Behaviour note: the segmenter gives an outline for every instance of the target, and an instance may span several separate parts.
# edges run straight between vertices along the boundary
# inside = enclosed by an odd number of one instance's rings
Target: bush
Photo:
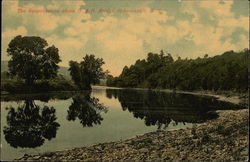
[[[1,91],[13,92],[24,91],[27,89],[27,88],[24,83],[23,81],[9,80],[1,80]]]
[[[60,91],[73,91],[77,90],[77,88],[71,81],[65,80],[41,80],[37,81],[32,85],[26,85],[23,81],[13,80],[10,80],[6,81],[1,81],[1,89],[2,91],[6,91],[10,93],[34,93],[41,92]]]

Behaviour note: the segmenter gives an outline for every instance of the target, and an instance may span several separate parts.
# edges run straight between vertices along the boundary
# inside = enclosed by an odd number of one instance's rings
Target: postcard
[[[2,0],[1,82],[1,160],[6,161],[16,160],[21,161],[225,161],[244,161],[248,159],[249,138],[248,129],[249,114],[248,116],[249,62],[249,2],[244,0],[111,0]]]

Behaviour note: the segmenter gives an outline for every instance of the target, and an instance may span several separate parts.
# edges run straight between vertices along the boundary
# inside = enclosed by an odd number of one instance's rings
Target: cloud
[[[13,39],[15,36],[20,35],[27,35],[27,30],[24,26],[20,26],[15,29],[9,29],[11,28],[5,29],[5,30],[2,34],[2,47],[1,52],[2,56],[1,54],[3,60],[6,60],[10,58],[7,56],[7,52],[6,52],[8,45],[12,38]]]
[[[17,13],[19,6],[19,0],[13,0],[9,1],[3,1],[2,5],[4,6],[2,8],[4,13],[9,15],[10,16],[15,16]]]
[[[127,18],[118,18],[112,15],[103,17],[101,19],[94,21],[89,20],[85,22],[81,22],[77,20],[73,20],[70,26],[63,31],[69,36],[78,36],[78,40],[84,37],[87,37],[86,45],[91,44],[91,49],[86,46],[84,48],[87,52],[94,51],[97,56],[103,57],[106,62],[106,66],[113,74],[118,75],[122,69],[123,66],[132,64],[138,59],[145,58],[147,53],[151,51],[158,52],[162,49],[164,49],[175,55],[178,50],[171,47],[182,48],[184,53],[179,53],[177,54],[183,57],[189,57],[194,58],[207,53],[211,56],[222,53],[227,50],[239,50],[247,46],[247,42],[243,42],[248,38],[243,35],[239,37],[242,43],[238,44],[233,42],[229,39],[223,42],[221,38],[226,35],[230,36],[236,27],[243,27],[246,31],[248,26],[247,23],[248,21],[246,17],[241,17],[236,20],[230,10],[232,3],[220,4],[217,2],[208,3],[212,6],[206,7],[207,3],[193,3],[187,2],[182,5],[191,10],[180,11],[190,13],[194,15],[193,21],[183,20],[176,20],[173,16],[169,16],[166,11],[160,11],[148,12],[140,14],[129,13]],[[200,23],[202,14],[200,13],[205,10],[206,10],[210,18],[219,20],[216,27],[209,25]],[[187,46],[183,47],[175,46],[178,44],[183,45],[179,42],[190,42],[190,47]],[[175,20],[175,24],[167,24],[168,21],[172,21]],[[222,14],[221,10],[227,12]],[[151,11],[147,7],[146,10]],[[217,6],[220,10],[216,9]]]
[[[27,1],[21,5],[20,6],[21,1],[16,0],[12,1],[4,1],[3,5],[4,13],[6,16],[10,17],[14,17],[17,19],[21,20],[22,24],[23,25],[27,27],[28,26],[35,28],[38,32],[51,32],[61,25],[63,25],[72,24],[70,23],[72,20],[76,21],[80,21],[85,20],[90,18],[90,15],[85,13],[85,10],[81,9],[81,5],[82,6],[86,4],[82,1],[74,1],[74,4],[70,1],[58,1],[54,0],[44,5],[42,4],[36,4],[31,1]],[[67,12],[63,12],[64,9],[75,11],[71,13]],[[18,9],[21,9],[27,11],[19,14]],[[50,11],[52,10],[58,10],[58,13],[48,12],[45,11]]]
[[[66,35],[71,36],[77,36],[79,33],[77,30],[72,27],[69,27],[65,29],[64,32]]]
[[[229,1],[225,1],[222,3],[218,1],[182,1],[177,9],[170,11],[190,15],[190,19],[181,18],[173,14],[162,5],[159,10],[155,10],[151,12],[152,7],[148,7],[154,2],[147,3],[141,2],[141,5],[145,12],[139,13],[133,13],[129,12],[121,16],[117,13],[105,14],[100,14],[94,18],[95,14],[85,13],[82,7],[88,8],[87,3],[80,1],[54,1],[56,0],[45,3],[38,3],[28,2],[21,5],[19,1],[4,2],[4,14],[9,18],[3,20],[5,23],[3,37],[10,38],[20,34],[25,35],[37,35],[46,39],[50,45],[54,44],[59,50],[62,60],[61,65],[68,66],[68,60],[79,60],[86,54],[94,54],[98,57],[102,57],[106,61],[105,68],[110,70],[112,74],[118,75],[124,66],[133,64],[136,60],[146,58],[147,52],[158,52],[162,49],[175,55],[177,54],[182,57],[189,57],[193,58],[204,55],[206,52],[211,56],[222,53],[228,50],[239,50],[248,47],[248,36],[241,32],[237,37],[237,42],[234,42],[232,36],[237,28],[240,28],[248,33],[249,29],[248,23],[249,23],[248,17],[243,15],[235,17],[235,12],[231,12],[233,2]],[[44,9],[57,10],[68,9],[78,11],[74,13],[33,13],[17,14],[16,11],[20,6],[27,9],[46,10]],[[120,5],[116,3],[117,8],[129,9],[133,3]],[[14,17],[16,21],[15,27],[7,20]],[[2,46],[6,49],[8,43],[5,39]]]
[[[84,46],[86,42],[86,39],[85,41],[83,40],[71,38],[70,37],[66,38],[61,38],[56,35],[51,35],[53,36],[45,37],[45,38],[50,46],[53,45],[55,45],[59,50],[59,54],[61,58],[62,62],[59,64],[63,66],[68,66],[68,62],[71,60],[78,60],[82,59],[83,55],[84,55],[83,50]]]
[[[197,51],[194,51],[193,56],[198,57],[202,53],[207,53],[211,56],[222,53],[227,50],[239,50],[244,48],[248,46],[248,41],[245,41],[247,36],[243,35],[240,38],[240,43],[234,42],[230,39],[225,41],[221,41],[222,37],[231,37],[232,33],[234,32],[236,28],[240,27],[247,31],[249,30],[248,25],[249,21],[247,17],[241,17],[237,19],[231,9],[233,1],[223,1],[223,4],[219,1],[202,1],[198,2],[183,2],[182,5],[183,12],[189,13],[194,16],[193,21],[186,21],[185,23],[177,20],[177,26],[181,29],[177,32],[186,31],[187,30],[195,44]],[[202,20],[204,13],[211,19],[216,20],[216,25],[203,24],[201,20]]]
[[[237,19],[233,18],[229,18],[221,19],[218,24],[219,27],[226,28],[231,32],[234,28],[241,27],[247,31],[249,30],[249,18],[247,17],[241,17]]]
[[[192,1],[184,1],[180,3],[182,4],[181,5],[180,10],[182,10],[178,12],[183,12],[185,14],[189,14],[193,16],[192,21],[193,22],[198,22],[200,18],[200,14],[198,12],[196,8],[197,8],[197,6],[198,2]]]
[[[200,7],[209,11],[210,13],[215,15],[219,17],[231,17],[233,14],[230,10],[233,3],[233,1],[222,1],[224,2],[220,1],[200,1]]]
[[[96,41],[99,46],[99,50],[95,52],[97,52],[101,57],[103,57],[106,62],[109,63],[108,69],[114,74],[117,75],[121,72],[122,69],[125,65],[129,65],[135,62],[135,58],[144,58],[143,42],[142,40],[137,38],[136,35],[131,34],[127,32],[122,31],[118,31],[114,32],[106,31],[107,32],[97,34],[96,37]]]
[[[21,26],[16,29],[8,29],[2,33],[2,37],[6,39],[9,39],[14,37],[18,35],[26,35],[27,33],[27,31],[25,27]]]
[[[36,12],[34,13],[28,13],[22,14],[20,15],[22,20],[23,20],[23,23],[30,26],[34,26],[37,31],[42,32],[51,32],[61,25],[69,24],[72,19],[74,13],[59,13],[55,14],[52,12]],[[32,10],[37,11],[45,11],[48,9],[53,8],[40,5],[36,5],[29,3],[24,6],[23,5],[23,9],[26,9],[26,11]],[[64,1],[62,2],[66,3],[69,1]],[[57,11],[62,11],[61,9]],[[79,8],[81,7],[79,6],[78,6]]]
[[[89,15],[84,13],[84,9],[80,11],[81,6],[86,4],[82,1],[76,1],[73,3],[69,1],[50,1],[53,3],[38,4],[40,3],[34,3],[31,1],[4,1],[3,5],[4,13],[4,28],[3,38],[6,38],[2,42],[3,49],[2,50],[3,59],[8,59],[6,52],[7,46],[9,42],[14,36],[19,35],[35,35],[40,36],[44,38],[48,38],[48,42],[52,43],[58,46],[62,54],[62,58],[63,57],[67,58],[64,60],[68,60],[71,58],[67,55],[78,53],[79,48],[82,48],[84,44],[84,40],[82,39],[67,38],[63,38],[58,35],[50,35],[62,26],[69,25],[71,24],[71,20],[78,21],[80,22],[81,20],[90,18]],[[46,11],[46,9],[54,10],[58,9],[60,12],[64,9],[68,9],[73,10],[80,13],[60,13],[56,14],[47,12],[34,12],[37,11]],[[16,25],[22,25],[14,29],[10,28],[11,23],[9,23],[10,17],[13,21],[18,20]],[[24,13],[18,13],[19,7],[27,11]],[[33,9],[34,13],[28,12]]]
[[[69,10],[77,10],[81,8],[81,6],[85,6],[87,4],[83,1],[79,0],[73,2],[68,0],[60,1],[62,0],[57,1],[59,0],[52,0],[52,2],[47,5],[46,4],[47,9],[56,10],[71,9]]]

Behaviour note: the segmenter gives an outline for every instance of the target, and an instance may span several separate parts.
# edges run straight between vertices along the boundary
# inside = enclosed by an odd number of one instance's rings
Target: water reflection
[[[145,121],[145,125],[149,126],[154,125],[158,126],[158,129],[162,128],[165,129],[173,119],[176,125],[181,122],[182,123],[200,123],[205,121],[209,119],[213,119],[219,116],[216,113],[210,110],[222,109],[239,108],[235,105],[230,103],[224,102],[219,101],[214,98],[208,97],[201,97],[193,95],[174,93],[168,93],[156,91],[151,91],[137,90],[127,89],[123,90],[115,89],[106,89],[106,97],[111,98],[113,97],[118,99],[120,103],[123,110],[127,110],[133,113],[134,117],[139,118]]]
[[[58,93],[54,92],[56,93],[48,93],[26,94],[15,94],[5,95],[1,95],[1,101],[22,101],[27,99],[32,100],[38,100],[46,103],[50,100],[66,100],[70,98],[74,95],[75,95],[75,92],[68,92]]]
[[[70,121],[75,121],[76,118],[78,118],[83,127],[91,127],[94,125],[101,124],[101,122],[103,119],[101,115],[101,112],[107,112],[107,109],[103,104],[99,103],[99,99],[95,97],[91,97],[90,94],[92,92],[88,91],[83,92],[85,93],[78,94],[72,98],[74,100],[73,101],[69,107],[68,111],[67,119]]]
[[[35,104],[34,99],[38,99],[44,102],[47,102],[51,99],[59,99],[64,100],[72,97],[72,102],[69,107],[67,105],[67,114],[65,114],[68,121],[74,121],[79,118],[82,127],[92,127],[95,125],[99,125],[103,121],[102,112],[107,113],[107,107],[100,103],[98,98],[90,95],[92,91],[86,91],[83,93],[75,93],[51,94],[39,96],[39,94],[34,96],[19,96],[19,98],[14,98],[14,101],[19,101],[19,99],[23,99],[24,103],[16,108],[12,106],[8,107],[7,124],[3,129],[4,136],[7,142],[13,147],[28,147],[32,148],[40,146],[44,143],[45,139],[49,140],[56,137],[57,131],[60,125],[56,122],[55,107],[39,106]],[[172,121],[176,125],[179,123],[200,123],[210,119],[215,119],[218,115],[212,110],[225,109],[237,109],[242,107],[230,103],[219,101],[214,98],[208,97],[202,97],[193,95],[174,93],[168,93],[156,91],[135,90],[123,89],[106,89],[106,98],[114,98],[119,100],[123,112],[127,110],[132,113],[134,117],[139,119],[144,120],[146,126],[156,126],[160,129],[166,129]],[[100,89],[100,93],[104,92]],[[7,97],[4,99],[11,99]]]
[[[140,90],[108,89],[100,88],[98,89],[93,89],[93,93],[88,92],[80,93],[81,92],[38,94],[32,95],[7,95],[2,99],[2,110],[1,117],[8,120],[2,120],[2,154],[2,158],[8,158],[9,160],[23,156],[23,153],[27,151],[33,154],[38,152],[41,153],[51,150],[51,151],[68,149],[103,142],[113,141],[130,137],[136,135],[154,131],[156,125],[159,129],[170,128],[186,128],[182,125],[174,126],[181,123],[200,123],[218,116],[213,110],[222,109],[242,108],[229,103],[221,102],[209,97],[202,97],[191,95],[167,93],[154,91]],[[110,107],[108,116],[102,113],[107,112],[107,108],[100,103],[100,102]],[[3,109],[6,105],[10,105],[7,110]],[[116,98],[116,101],[110,100],[107,98]],[[52,142],[48,142],[48,140],[58,138]],[[3,102],[4,101],[15,101],[17,104],[13,102]],[[44,105],[52,105],[55,107],[49,107]],[[19,147],[26,149],[12,149]],[[38,149],[33,148],[44,145]],[[128,111],[127,113],[121,111]]]
[[[17,107],[17,109],[11,106],[6,108],[8,110],[7,119],[7,126],[3,127],[3,132],[6,140],[11,146],[16,148],[19,147],[25,148],[23,147],[34,148],[40,146],[44,143],[45,139],[51,140],[51,139],[56,137],[56,133],[60,125],[56,121],[55,109],[52,107],[45,106],[42,108],[34,103],[34,100],[28,100],[26,99],[22,105]]]

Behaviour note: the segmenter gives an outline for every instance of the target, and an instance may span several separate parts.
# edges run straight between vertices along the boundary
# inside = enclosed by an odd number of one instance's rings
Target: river
[[[238,106],[228,102],[219,101],[212,97],[200,96],[188,94],[172,93],[153,90],[115,89],[102,87],[92,89],[92,92],[87,91],[81,92],[67,92],[29,95],[11,95],[2,97],[1,102],[1,160],[12,160],[27,154],[36,154],[51,151],[70,149],[77,147],[81,147],[106,142],[115,141],[158,130],[159,129],[168,131],[169,130],[189,127],[219,116],[213,110],[238,108]]]

